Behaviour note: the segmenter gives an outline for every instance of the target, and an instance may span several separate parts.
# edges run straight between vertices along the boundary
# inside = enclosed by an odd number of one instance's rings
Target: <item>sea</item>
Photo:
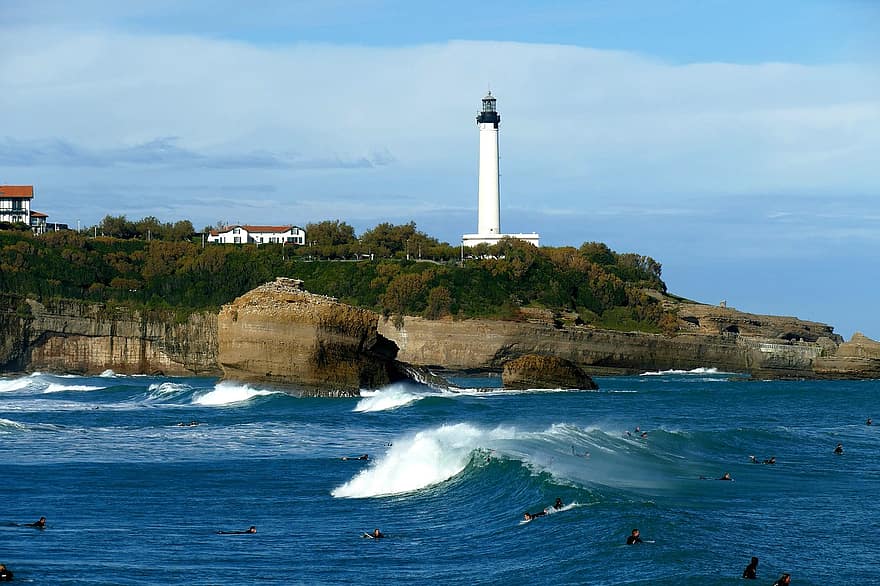
[[[53,585],[230,584],[480,584],[710,585],[737,584],[752,555],[759,558],[757,584],[770,584],[784,572],[792,574],[792,585],[880,584],[880,533],[876,530],[880,484],[880,381],[757,381],[708,368],[596,379],[599,391],[503,390],[497,377],[458,377],[447,389],[400,382],[355,398],[298,398],[266,388],[204,378],[103,375],[90,377],[34,373],[0,378],[0,561],[15,573],[16,582]],[[627,546],[624,540],[637,527],[645,543]],[[26,526],[43,515],[47,520],[44,530]],[[386,536],[382,540],[363,537],[377,528]],[[524,512],[549,512],[526,523]],[[220,534],[254,527],[256,534]]]

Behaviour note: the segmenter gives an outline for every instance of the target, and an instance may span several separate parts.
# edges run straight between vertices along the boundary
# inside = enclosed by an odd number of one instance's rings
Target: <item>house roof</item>
[[[243,225],[242,227],[246,229],[249,232],[279,233],[285,232],[291,229],[293,226],[289,225],[285,226],[272,226],[250,225]]]
[[[25,198],[33,198],[33,185],[24,186],[0,185],[0,197]]]
[[[30,216],[32,217],[43,218],[47,218],[48,216],[47,214],[32,210],[30,212]]]
[[[281,226],[244,225],[231,225],[219,230],[211,230],[210,233],[212,236],[216,236],[222,233],[227,233],[236,228],[242,228],[251,233],[284,233],[295,227],[291,225]]]

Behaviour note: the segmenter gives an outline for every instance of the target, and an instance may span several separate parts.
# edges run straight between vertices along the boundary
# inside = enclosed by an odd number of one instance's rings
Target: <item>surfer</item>
[[[177,423],[178,428],[179,427],[191,427],[198,426],[199,422],[194,420],[187,423],[185,422],[181,422]]]
[[[548,514],[546,510],[542,510],[542,511],[532,514],[528,512],[524,512],[524,520],[526,521],[530,521],[538,517],[544,516]]]
[[[787,586],[791,584],[791,576],[787,573],[783,573],[781,577],[777,581],[776,580],[772,586]]]
[[[633,529],[630,536],[626,537],[626,544],[628,545],[639,544],[644,543],[640,537],[640,531],[637,529]]]
[[[769,459],[765,459],[762,463],[765,464],[774,465],[776,462],[775,456],[771,456]]]
[[[564,507],[563,500],[559,497],[557,497],[553,506],[554,510],[558,510]]]
[[[755,455],[750,455],[749,458],[751,462],[751,463],[758,464],[759,462]]]
[[[364,533],[362,537],[376,539],[387,537],[377,528],[371,533]]]
[[[39,520],[35,522],[27,524],[26,525],[26,526],[40,529],[44,529],[46,526],[46,518],[41,516]]]
[[[9,570],[7,568],[5,564],[0,564],[0,581],[13,581],[13,573]]]
[[[217,531],[217,534],[229,535],[234,534],[255,534],[257,531],[256,526],[250,526],[247,530],[239,531],[240,530],[230,531]]]
[[[867,426],[871,426],[872,424],[873,423],[871,417],[867,418],[866,423]]]
[[[722,476],[723,477],[718,478],[718,480],[728,481],[732,481],[733,480],[729,472],[725,472]]]
[[[344,461],[353,460],[369,460],[369,458],[368,454],[361,454],[363,455],[355,456],[344,456],[340,459]]]
[[[842,443],[838,443],[835,449],[834,448],[834,453],[838,455],[842,455],[844,452],[842,445]]]
[[[646,432],[642,432],[640,436],[642,439],[646,439],[648,437],[648,433]]]
[[[757,575],[756,573],[759,559],[756,557],[752,557],[750,562],[744,570],[742,576],[745,579],[757,579]]]

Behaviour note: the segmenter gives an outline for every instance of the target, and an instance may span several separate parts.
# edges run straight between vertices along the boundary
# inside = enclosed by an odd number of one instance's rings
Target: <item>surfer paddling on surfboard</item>
[[[361,536],[365,538],[378,539],[386,537],[377,527],[372,533],[370,533],[364,532]]]
[[[217,531],[217,534],[229,535],[236,534],[254,534],[258,531],[255,526],[250,526],[247,530],[225,531]]]

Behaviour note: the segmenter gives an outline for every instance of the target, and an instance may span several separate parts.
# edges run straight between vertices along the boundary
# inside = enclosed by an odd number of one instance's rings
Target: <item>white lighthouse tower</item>
[[[467,234],[462,237],[462,246],[472,246],[482,243],[495,244],[504,237],[516,238],[528,241],[536,246],[539,246],[539,235],[535,233],[527,234],[502,234],[500,226],[499,133],[500,116],[496,107],[496,99],[490,92],[482,100],[482,107],[476,118],[479,131],[478,205],[478,215],[477,234]]]
[[[486,235],[499,234],[500,230],[499,152],[498,140],[500,116],[496,108],[496,99],[492,96],[491,91],[482,99],[482,109],[477,118],[477,124],[479,128],[478,213],[478,233]]]

